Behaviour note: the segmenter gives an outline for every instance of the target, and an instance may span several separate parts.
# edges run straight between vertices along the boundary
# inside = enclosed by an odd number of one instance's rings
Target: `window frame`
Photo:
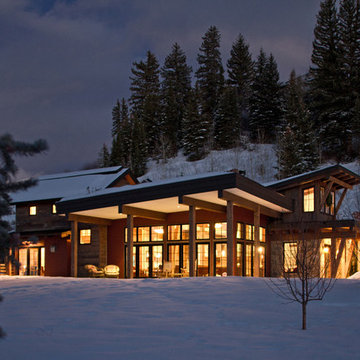
[[[313,213],[315,210],[315,186],[309,186],[311,187],[303,188],[302,191],[302,209],[304,213]],[[307,206],[305,208],[305,192],[311,190],[312,188],[312,210],[308,210],[309,206],[309,201],[308,198],[306,204]],[[306,210],[304,209],[307,208]],[[307,195],[308,197],[308,194]]]
[[[82,245],[90,245],[92,241],[92,230],[91,228],[87,228],[85,229],[80,229],[79,234],[79,244]],[[84,237],[89,237],[89,240],[85,242],[81,239]],[[87,235],[82,235],[82,233],[86,232],[89,231],[89,234]]]

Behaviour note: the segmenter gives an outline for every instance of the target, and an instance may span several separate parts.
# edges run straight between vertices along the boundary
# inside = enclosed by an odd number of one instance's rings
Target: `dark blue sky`
[[[128,97],[129,77],[132,62],[142,59],[148,49],[155,53],[161,65],[174,42],[178,42],[186,53],[190,65],[196,70],[196,58],[202,37],[210,25],[216,25],[220,30],[223,61],[225,65],[232,44],[240,32],[246,38],[255,60],[261,47],[268,53],[272,52],[278,64],[282,80],[286,81],[292,68],[299,74],[306,72],[310,64],[314,24],[319,7],[320,0],[155,0],[1,0],[0,5],[1,56],[0,61],[0,109],[1,133],[9,132],[17,139],[31,141],[40,137],[47,139],[51,148],[47,154],[35,158],[18,161],[20,167],[31,173],[49,173],[81,168],[85,164],[95,160],[102,143],[111,144],[111,110],[117,98]]]

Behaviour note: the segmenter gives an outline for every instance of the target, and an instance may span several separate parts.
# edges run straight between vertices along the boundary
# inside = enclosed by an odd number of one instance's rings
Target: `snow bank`
[[[0,277],[0,287],[4,300],[0,305],[0,324],[8,334],[7,338],[0,342],[1,359],[37,359],[41,360],[76,359],[145,359],[149,360],[206,359],[268,359],[358,359],[358,335],[360,312],[360,283],[348,280],[338,280],[333,290],[326,296],[324,301],[310,304],[308,308],[308,331],[301,331],[300,304],[284,304],[269,288],[264,279],[232,277],[221,278],[139,279],[129,280],[22,277]]]

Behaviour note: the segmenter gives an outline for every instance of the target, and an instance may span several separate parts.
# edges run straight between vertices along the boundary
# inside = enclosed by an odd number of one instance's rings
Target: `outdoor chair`
[[[102,268],[98,268],[98,267],[94,265],[89,264],[84,266],[86,270],[87,270],[90,277],[92,277],[99,278],[104,277],[104,270]]]
[[[110,278],[119,278],[119,267],[116,265],[108,265],[104,267],[104,271],[105,277]]]

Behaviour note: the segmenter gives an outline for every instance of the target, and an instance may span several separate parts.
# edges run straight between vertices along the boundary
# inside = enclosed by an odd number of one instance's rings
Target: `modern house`
[[[108,264],[119,265],[121,278],[159,277],[165,263],[171,263],[174,273],[189,276],[216,276],[225,275],[252,276],[279,276],[278,265],[288,261],[290,251],[304,234],[307,238],[320,240],[319,257],[326,256],[331,265],[325,276],[346,277],[350,271],[357,271],[359,265],[356,254],[359,240],[358,228],[356,220],[337,220],[337,215],[346,193],[360,182],[360,177],[341,165],[336,165],[267,184],[261,184],[247,178],[237,171],[212,173],[139,184],[134,181],[126,169],[104,169],[51,176],[41,179],[37,187],[16,195],[13,202],[16,206],[17,227],[22,243],[16,250],[21,264],[20,274],[35,274],[70,276],[86,276],[85,264],[100,266]],[[102,177],[104,182],[96,180],[93,190],[85,181]],[[53,191],[48,194],[40,189],[44,184]],[[33,235],[38,237],[37,243],[30,240]],[[79,188],[71,183],[79,183],[84,180]],[[56,209],[56,214],[52,214],[52,209]]]

